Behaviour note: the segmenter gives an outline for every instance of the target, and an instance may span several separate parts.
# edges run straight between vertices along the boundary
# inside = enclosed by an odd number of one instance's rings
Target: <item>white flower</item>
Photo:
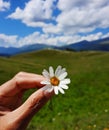
[[[65,77],[69,74],[66,72],[66,69],[61,67],[62,66],[58,66],[54,72],[54,70],[52,66],[50,66],[49,69],[49,71],[48,71],[44,69],[42,73],[43,75],[46,79],[46,80],[41,82],[41,84],[45,84],[45,85],[44,89],[49,91],[50,92],[54,90],[54,93],[57,94],[59,93],[59,90],[63,95],[65,93],[63,89],[68,89],[68,85],[66,85],[70,83],[70,79]]]

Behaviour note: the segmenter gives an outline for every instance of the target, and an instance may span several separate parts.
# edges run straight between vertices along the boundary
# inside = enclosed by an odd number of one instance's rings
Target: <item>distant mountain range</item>
[[[18,54],[23,53],[34,51],[45,49],[50,47],[52,47],[44,44],[34,44],[32,45],[26,45],[22,47],[17,48],[13,47],[7,47],[9,48],[4,47],[0,47],[0,56],[6,56],[7,57]]]
[[[60,48],[62,49],[70,50],[79,51],[91,51],[89,50],[98,51],[109,51],[109,38],[105,38],[103,39],[91,41],[86,41],[86,40],[78,42],[78,43],[67,45]]]
[[[109,38],[105,38],[103,39],[92,41],[86,41],[86,40],[71,44],[64,46],[59,47],[57,46],[51,46],[43,44],[39,44],[27,45],[19,48],[11,47],[7,48],[3,47],[0,47],[0,56],[9,56],[21,53],[24,53],[34,51],[45,49],[49,48],[54,49],[64,50],[75,51],[91,51],[89,50],[98,51],[109,51]]]

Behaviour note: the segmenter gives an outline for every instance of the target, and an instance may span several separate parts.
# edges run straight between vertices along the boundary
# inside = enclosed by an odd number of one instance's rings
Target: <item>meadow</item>
[[[81,52],[60,51],[56,50],[42,50],[44,51],[33,52],[25,54],[17,55],[9,58],[1,57],[0,58],[0,84],[1,84],[12,78],[14,75],[20,71],[32,72],[33,73],[41,74],[43,69],[48,69],[49,66],[53,66],[55,68],[59,65],[61,65],[67,69],[68,73],[68,77],[71,79],[71,83],[68,90],[66,90],[64,95],[62,94],[55,96],[36,114],[30,123],[27,130],[109,130],[109,53],[107,52],[93,52],[95,51]],[[35,90],[29,90],[24,96],[24,101],[33,91],[37,91]]]

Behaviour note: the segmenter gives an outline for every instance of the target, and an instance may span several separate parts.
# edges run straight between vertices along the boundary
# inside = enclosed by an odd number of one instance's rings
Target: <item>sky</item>
[[[109,0],[0,0],[0,46],[7,47],[20,47],[25,45],[38,44],[44,44],[61,46],[64,45],[78,42],[84,40],[86,40],[90,41],[104,38],[109,37]]]

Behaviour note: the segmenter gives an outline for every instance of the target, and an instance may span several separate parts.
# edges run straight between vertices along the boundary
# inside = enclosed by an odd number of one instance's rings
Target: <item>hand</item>
[[[19,73],[12,78],[12,79],[0,86],[0,130],[22,130],[26,129],[27,126],[34,114],[38,112],[48,100],[52,97],[53,93],[53,92],[50,93],[44,90],[42,85],[40,83],[44,78],[43,76],[30,73],[23,72],[19,72]],[[38,90],[35,92],[22,104],[22,98],[25,91],[32,88],[36,88],[37,86]]]

